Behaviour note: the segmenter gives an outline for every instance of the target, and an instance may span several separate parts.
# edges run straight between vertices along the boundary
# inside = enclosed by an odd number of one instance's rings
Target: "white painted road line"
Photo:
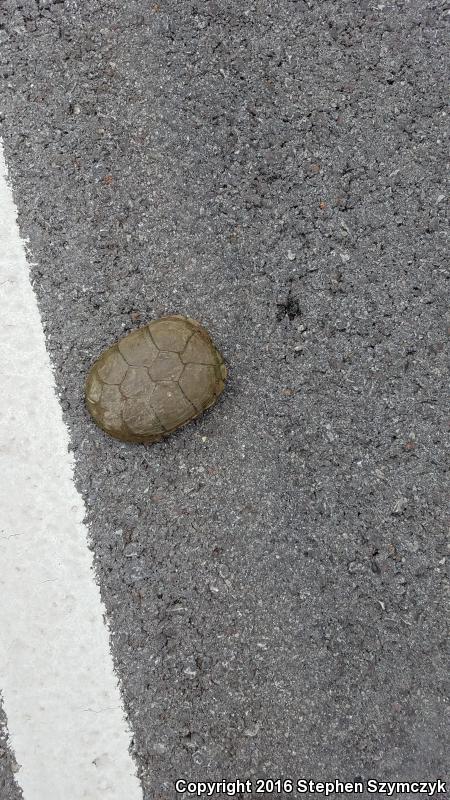
[[[73,463],[68,451],[68,436],[59,405],[36,300],[29,279],[24,247],[19,235],[13,199],[6,180],[6,167],[0,142],[0,310],[2,338],[0,366],[0,684],[3,695],[11,746],[21,770],[15,775],[26,800],[142,800],[142,793],[129,749],[131,734],[126,722],[109,646],[109,634],[104,622],[104,609],[92,569],[92,559],[87,544],[83,502],[73,483]]]

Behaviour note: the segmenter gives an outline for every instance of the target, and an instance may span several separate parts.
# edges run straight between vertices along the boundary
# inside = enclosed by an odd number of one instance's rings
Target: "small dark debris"
[[[277,302],[277,319],[279,323],[287,316],[290,321],[292,321],[301,315],[300,305],[298,301],[289,294],[285,302]]]

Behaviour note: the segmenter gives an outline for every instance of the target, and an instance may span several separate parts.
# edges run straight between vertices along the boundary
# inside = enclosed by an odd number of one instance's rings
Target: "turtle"
[[[214,404],[224,388],[227,372],[224,361],[205,328],[197,321],[182,315],[168,315],[152,321],[119,339],[101,354],[91,367],[87,377],[85,390],[86,406],[96,424],[111,436],[126,442],[151,443],[159,441],[198,416]]]

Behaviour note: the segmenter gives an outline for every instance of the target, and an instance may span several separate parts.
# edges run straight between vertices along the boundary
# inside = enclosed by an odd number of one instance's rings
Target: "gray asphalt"
[[[438,0],[382,2],[268,0],[181,2],[2,0],[0,25],[1,125],[23,235],[29,237],[33,278],[76,459],[76,482],[86,502],[98,576],[114,634],[113,647],[146,800],[175,798],[174,779],[275,778],[422,780],[445,776],[449,749],[445,649],[446,490],[445,461],[447,357],[444,163],[447,157],[445,104],[447,4]],[[214,410],[162,443],[148,447],[117,443],[95,428],[82,405],[85,371],[105,346],[145,321],[168,312],[186,313],[206,325],[231,368],[227,390]],[[7,749],[0,749],[0,798],[16,800]]]

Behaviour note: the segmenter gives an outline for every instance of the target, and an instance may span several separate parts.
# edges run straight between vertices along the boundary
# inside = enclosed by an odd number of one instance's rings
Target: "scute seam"
[[[150,337],[151,341],[154,346],[158,351],[158,353],[162,352],[156,343],[151,334],[150,327],[151,323],[149,323],[143,328],[149,337]]]
[[[202,410],[201,406],[199,410],[192,401],[186,394],[182,388],[179,383],[179,378],[177,382],[181,392],[187,401],[192,407],[194,411],[198,412]]]
[[[181,360],[181,357],[184,353],[190,341],[195,334],[196,332],[194,329],[191,333],[191,334],[187,340],[185,346],[181,352],[179,354]]]

